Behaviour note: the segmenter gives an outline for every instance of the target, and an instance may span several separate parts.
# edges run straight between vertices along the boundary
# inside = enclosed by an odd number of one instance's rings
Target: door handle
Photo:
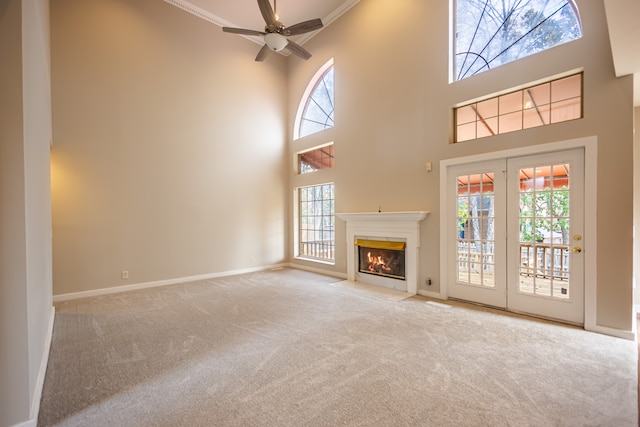
[[[582,248],[580,247],[574,247],[570,250],[572,250],[572,252],[576,253],[580,253],[582,252]]]

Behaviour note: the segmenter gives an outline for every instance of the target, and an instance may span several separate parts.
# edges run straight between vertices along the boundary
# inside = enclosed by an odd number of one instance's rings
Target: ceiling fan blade
[[[271,51],[271,50],[268,45],[265,44],[256,56],[255,61],[259,62],[264,61]]]
[[[314,19],[303,22],[287,27],[286,32],[287,30],[287,35],[297,35],[306,33],[317,30],[323,27],[323,23],[322,23],[321,19]]]
[[[305,60],[309,59],[309,58],[313,55],[301,46],[292,41],[288,41],[288,43],[286,47],[287,50]]]
[[[265,22],[269,26],[277,26],[277,22],[273,8],[272,8],[269,0],[257,0],[260,10]]]
[[[264,32],[253,30],[237,28],[225,27],[222,28],[223,32],[253,36],[263,36],[267,34]]]

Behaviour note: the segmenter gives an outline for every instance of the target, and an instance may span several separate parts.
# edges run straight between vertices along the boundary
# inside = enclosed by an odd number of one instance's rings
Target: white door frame
[[[597,170],[597,147],[598,141],[596,136],[587,137],[511,149],[444,160],[440,161],[440,288],[439,292],[425,292],[424,295],[446,300],[448,298],[447,285],[449,279],[447,273],[447,264],[454,261],[447,258],[449,241],[447,234],[448,222],[454,220],[448,217],[447,201],[448,177],[448,168],[455,165],[503,158],[516,157],[580,148],[584,148],[585,168],[585,210],[584,214],[585,228],[585,235],[589,237],[583,242],[585,267],[584,276],[584,329],[627,339],[634,339],[633,332],[624,331],[597,325],[597,308],[596,304],[597,278]]]

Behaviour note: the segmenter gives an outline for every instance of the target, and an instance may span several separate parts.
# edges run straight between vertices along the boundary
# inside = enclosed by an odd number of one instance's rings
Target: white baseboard
[[[607,327],[597,325],[593,325],[589,326],[585,325],[584,329],[587,331],[598,333],[611,336],[628,340],[635,341],[636,337],[635,331],[628,331]]]
[[[33,398],[31,403],[30,416],[29,420],[14,425],[13,427],[37,427],[37,423],[43,389],[48,363],[52,339],[53,329],[55,318],[55,307],[51,307],[51,311],[48,325],[47,334],[45,338],[44,349],[39,370]]]
[[[53,296],[53,302],[56,303],[83,298],[92,297],[111,294],[144,289],[178,284],[230,276],[268,270],[275,268],[287,267],[287,264],[279,264],[277,265],[265,266],[261,267],[214,273],[203,275],[193,276],[164,280],[105,288],[94,290],[63,294]]]

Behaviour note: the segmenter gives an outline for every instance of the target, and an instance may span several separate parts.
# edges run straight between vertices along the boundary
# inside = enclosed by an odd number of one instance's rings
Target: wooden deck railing
[[[558,280],[567,280],[569,276],[569,246],[567,245],[544,243],[520,243],[520,275],[548,278],[552,278]]]
[[[567,280],[569,277],[569,245],[545,243],[520,243],[520,275],[525,276],[548,278],[552,278],[558,280]],[[495,256],[493,253],[493,248],[479,248],[473,247],[469,248],[467,242],[458,241],[458,267],[459,271],[470,271],[474,273],[493,271],[495,263]]]

